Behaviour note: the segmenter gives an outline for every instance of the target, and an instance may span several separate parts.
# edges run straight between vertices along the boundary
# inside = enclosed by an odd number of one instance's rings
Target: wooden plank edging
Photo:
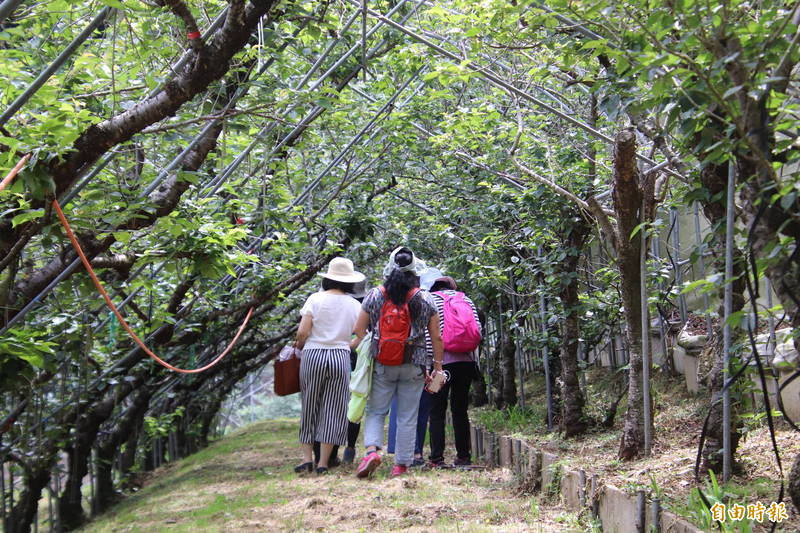
[[[702,533],[701,529],[666,509],[662,509],[658,518],[658,528],[653,528],[653,513],[651,501],[647,499],[644,510],[637,503],[637,494],[631,495],[610,484],[603,483],[598,475],[584,470],[572,470],[565,467],[567,461],[552,453],[541,450],[522,440],[507,436],[500,436],[479,426],[474,426],[473,439],[476,457],[483,460],[489,467],[500,466],[511,468],[530,490],[543,492],[560,498],[568,509],[579,511],[586,508],[600,520],[604,533],[637,533],[637,525],[641,526],[641,512],[645,516],[644,531],[658,531],[662,533]]]

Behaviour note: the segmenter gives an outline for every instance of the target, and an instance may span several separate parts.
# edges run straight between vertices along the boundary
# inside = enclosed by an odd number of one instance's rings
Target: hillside
[[[352,474],[352,467],[341,467],[328,476],[298,477],[291,469],[299,453],[296,443],[297,422],[292,419],[253,424],[218,441],[199,453],[159,469],[146,479],[143,488],[82,529],[84,533],[118,532],[293,531],[405,531],[409,532],[434,531],[573,532],[591,530],[574,515],[515,491],[511,473],[506,470],[455,470],[419,471],[397,479],[389,479],[385,464],[377,473],[377,478],[369,481],[358,480]]]

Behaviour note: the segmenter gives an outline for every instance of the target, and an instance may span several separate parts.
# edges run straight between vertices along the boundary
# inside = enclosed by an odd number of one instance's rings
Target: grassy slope
[[[669,379],[659,372],[654,375],[651,385],[655,408],[654,417],[655,431],[652,457],[622,463],[617,457],[626,404],[624,399],[619,407],[614,427],[609,430],[593,427],[587,435],[567,440],[556,432],[548,433],[545,428],[546,406],[544,392],[544,380],[528,380],[527,410],[514,409],[503,412],[486,408],[473,410],[471,420],[499,433],[524,438],[537,447],[554,453],[568,462],[571,469],[583,468],[589,473],[599,475],[601,480],[633,493],[640,488],[649,491],[656,485],[662,505],[696,523],[694,513],[706,512],[701,508],[691,508],[688,503],[690,490],[698,486],[708,493],[706,480],[698,484],[694,478],[694,467],[701,428],[709,404],[704,394],[693,395],[687,392],[683,379]],[[758,422],[748,420],[748,431],[740,443],[736,458],[741,468],[726,489],[731,496],[731,502],[744,505],[760,502],[767,506],[776,499],[779,488],[779,476],[765,419]],[[587,413],[596,420],[602,418],[604,409],[617,394],[620,378],[600,368],[588,374]],[[800,453],[800,433],[794,431],[778,416],[776,436],[786,475],[794,458]],[[784,499],[790,518],[777,528],[776,533],[800,532],[800,516],[786,495]],[[766,520],[761,526],[772,526]],[[611,385],[617,380],[617,388]]]
[[[296,420],[281,420],[253,424],[219,441],[199,453],[157,471],[144,488],[84,528],[83,532],[276,531],[443,531],[566,532],[587,530],[576,517],[550,504],[519,495],[511,490],[512,480],[508,471],[435,471],[415,472],[399,479],[388,479],[388,466],[384,465],[377,473],[377,479],[366,481],[355,479],[351,469],[338,469],[328,476],[297,477],[291,469],[299,457]]]

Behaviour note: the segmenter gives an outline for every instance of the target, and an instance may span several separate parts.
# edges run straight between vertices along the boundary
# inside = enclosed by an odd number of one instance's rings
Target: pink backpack
[[[464,353],[474,351],[478,346],[481,339],[480,330],[471,306],[464,298],[464,293],[457,291],[451,295],[441,292],[434,293],[441,297],[444,301],[443,310],[444,319],[443,336],[444,350],[456,353]]]

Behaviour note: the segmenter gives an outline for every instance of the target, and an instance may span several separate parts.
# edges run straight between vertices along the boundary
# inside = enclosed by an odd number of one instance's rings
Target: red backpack
[[[420,289],[414,288],[409,291],[403,304],[398,306],[391,300],[384,286],[379,286],[384,299],[384,303],[381,309],[378,327],[379,336],[377,361],[383,365],[396,366],[403,364],[405,348],[411,329],[411,318],[408,305],[409,302]]]
[[[449,352],[460,353],[472,352],[479,346],[481,338],[479,326],[475,319],[471,305],[464,298],[464,293],[457,291],[451,295],[441,292],[434,293],[443,299],[443,309],[444,321],[442,334],[444,349]]]

